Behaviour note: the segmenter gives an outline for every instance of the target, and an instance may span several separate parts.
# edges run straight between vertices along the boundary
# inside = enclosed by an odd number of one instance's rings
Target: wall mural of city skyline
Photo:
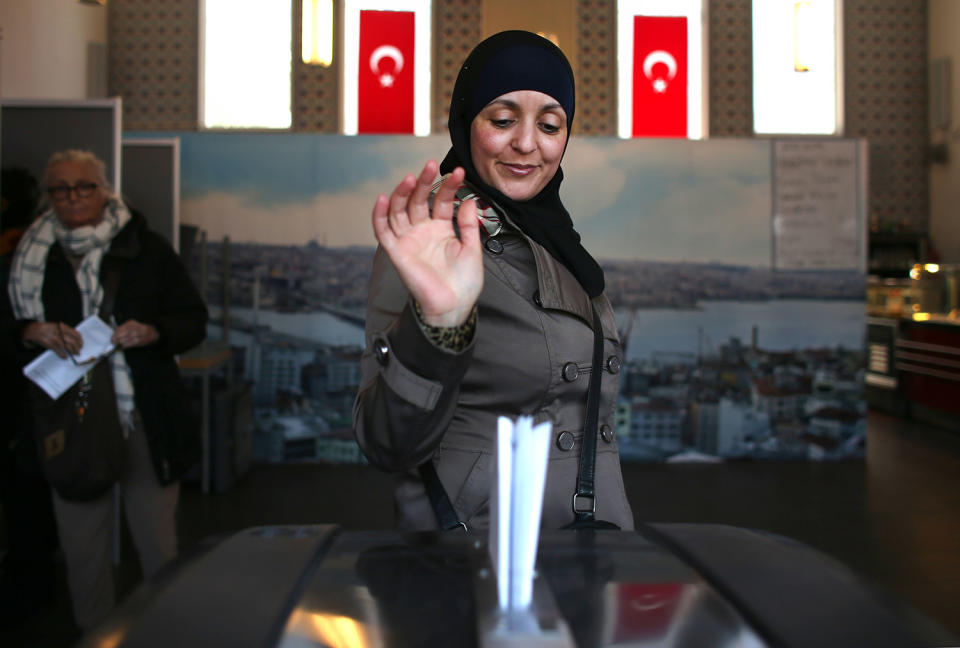
[[[865,275],[855,271],[782,272],[771,268],[771,142],[766,140],[627,140],[573,137],[565,155],[562,195],[586,246],[606,268],[608,289],[627,348],[617,415],[617,436],[624,461],[715,461],[745,459],[827,459],[865,456],[865,407],[862,396],[865,320]],[[263,461],[363,462],[350,430],[350,413],[359,378],[358,359],[363,343],[362,321],[370,263],[375,245],[369,219],[376,194],[389,191],[407,172],[417,173],[427,159],[442,159],[450,143],[443,137],[343,136],[296,134],[176,133],[181,140],[182,222],[207,232],[207,297],[214,317],[209,337],[221,340],[222,277],[227,275],[230,305],[228,331],[238,373],[252,384],[255,405],[254,456]],[[229,237],[229,269],[223,269],[223,237]],[[189,261],[198,270],[198,254]]]

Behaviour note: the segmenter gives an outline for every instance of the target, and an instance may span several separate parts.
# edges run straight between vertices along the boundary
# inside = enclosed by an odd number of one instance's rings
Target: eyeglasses
[[[59,201],[68,199],[71,192],[75,192],[78,198],[87,198],[93,195],[99,184],[90,182],[80,182],[73,186],[64,184],[48,188],[48,192],[52,198]]]

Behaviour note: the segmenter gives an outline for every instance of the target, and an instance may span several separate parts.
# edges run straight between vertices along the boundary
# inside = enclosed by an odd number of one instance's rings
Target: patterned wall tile
[[[447,132],[448,111],[454,85],[462,63],[473,48],[482,38],[483,0],[435,0],[433,4],[434,16],[434,41],[433,46],[434,58],[433,73],[432,133],[442,134]]]
[[[123,127],[128,130],[196,130],[198,120],[198,0],[111,0],[108,4],[108,91],[111,96],[121,96],[123,100]]]
[[[753,132],[752,91],[752,13],[750,0],[710,0],[708,7],[709,15],[708,42],[709,104],[709,135],[713,137],[733,136],[738,137],[751,137]]]
[[[844,18],[845,131],[847,136],[867,138],[870,149],[869,221],[872,231],[926,231],[928,226],[929,202],[929,172],[926,154],[928,136],[927,3],[923,0],[846,0]]]
[[[573,132],[581,135],[612,136],[616,134],[617,120],[617,89],[616,28],[616,0],[580,0],[577,4],[578,31],[577,42],[577,68],[575,72],[577,87],[577,113]]]
[[[337,69],[338,61],[334,60],[330,67],[302,63],[301,55],[302,3],[298,0],[293,0],[293,36],[292,40],[293,54],[292,87],[292,122],[294,131],[303,132],[336,133],[340,131],[339,118],[339,77]]]

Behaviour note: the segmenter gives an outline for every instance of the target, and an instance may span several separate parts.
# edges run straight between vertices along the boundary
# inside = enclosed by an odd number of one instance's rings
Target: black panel
[[[170,144],[133,142],[123,141],[122,146],[122,196],[132,210],[136,210],[145,217],[151,229],[164,237],[173,246],[176,240],[175,233],[178,224],[176,218],[176,202],[178,198],[174,193],[176,179],[174,175],[176,161],[173,157],[178,154],[178,149]]]
[[[78,104],[48,105],[3,105],[0,120],[2,131],[0,135],[0,158],[3,168],[23,167],[35,175],[39,185],[43,186],[43,173],[50,155],[57,151],[67,149],[82,149],[91,151],[105,162],[108,180],[112,182],[116,166],[115,153],[119,119],[114,104],[100,105],[84,105]]]

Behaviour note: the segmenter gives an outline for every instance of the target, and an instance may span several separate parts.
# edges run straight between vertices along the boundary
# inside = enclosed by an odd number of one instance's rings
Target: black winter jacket
[[[208,313],[205,304],[177,254],[162,237],[148,229],[144,217],[134,214],[130,221],[115,237],[103,259],[100,275],[111,265],[120,269],[120,278],[113,312],[117,325],[131,319],[155,326],[160,338],[151,345],[125,350],[124,354],[132,374],[135,392],[135,402],[143,420],[158,480],[165,485],[178,480],[198,459],[201,442],[199,420],[181,381],[174,356],[195,347],[205,338]],[[55,242],[48,253],[42,293],[46,320],[76,326],[83,319],[81,297],[72,266],[62,247]],[[14,319],[6,288],[3,292],[2,333],[5,361],[13,360],[23,366],[32,360],[40,351],[21,346],[23,329],[31,321]]]

